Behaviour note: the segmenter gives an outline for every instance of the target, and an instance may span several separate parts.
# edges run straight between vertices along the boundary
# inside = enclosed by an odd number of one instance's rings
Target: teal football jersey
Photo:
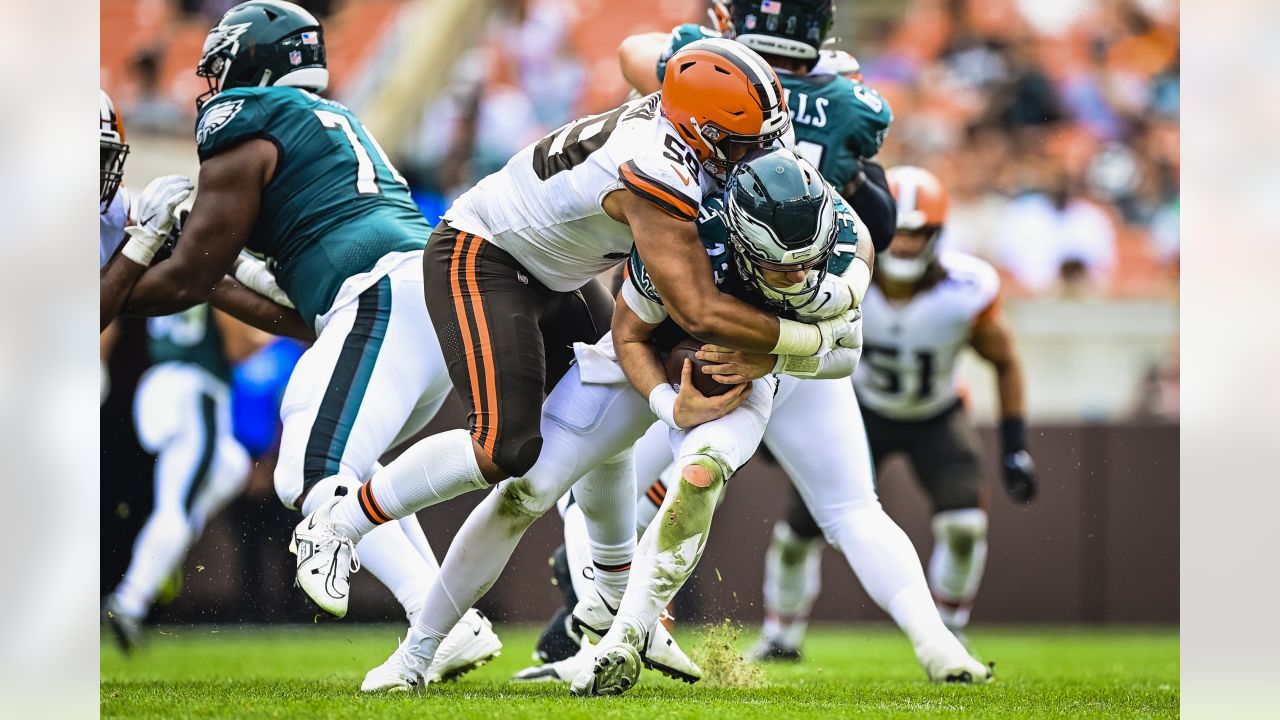
[[[720,290],[756,307],[772,312],[776,311],[757,290],[744,279],[736,266],[736,252],[729,240],[729,233],[724,214],[724,200],[718,196],[709,196],[703,200],[697,221],[699,235],[710,260],[715,283]],[[835,204],[837,213],[837,238],[835,247],[827,263],[828,273],[843,274],[855,256],[858,239],[857,226],[852,212],[845,201],[837,195]],[[637,250],[633,248],[627,267],[627,278],[642,295],[659,305],[663,303]],[[668,317],[654,332],[654,343],[664,352],[689,335]],[[795,319],[795,314],[788,309],[776,314],[789,319]]]
[[[431,229],[410,196],[408,187],[371,134],[346,106],[295,87],[257,87],[226,90],[203,105],[197,122],[196,139],[201,162],[248,139],[265,138],[280,150],[274,176],[262,192],[261,210],[245,247],[269,260],[278,282],[308,321],[327,312],[344,280],[369,270],[389,252],[423,250]]]
[[[802,75],[775,69],[782,85],[794,127],[797,152],[816,166],[827,181],[840,190],[856,176],[859,160],[874,158],[880,151],[893,118],[889,103],[871,88],[859,82],[838,75]],[[674,28],[670,45],[660,56],[656,69],[659,81],[663,78],[667,59],[687,44],[708,37],[719,37],[718,33],[693,23],[688,23]]]
[[[208,304],[199,304],[182,312],[167,316],[148,318],[147,325],[151,363],[180,362],[198,365],[225,382],[230,382],[232,369],[225,353],[221,335]]]

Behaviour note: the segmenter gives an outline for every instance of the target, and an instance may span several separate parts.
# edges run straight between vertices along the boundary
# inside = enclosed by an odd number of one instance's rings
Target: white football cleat
[[[668,677],[688,683],[695,683],[703,677],[702,669],[689,658],[679,646],[662,622],[658,621],[648,633],[646,642],[641,652],[642,659],[645,667],[659,672]]]
[[[582,670],[574,679],[571,688],[571,693],[576,696],[620,695],[636,685],[641,671],[640,653],[631,644],[621,642],[598,649],[594,663]]]
[[[491,621],[477,610],[473,608],[468,610],[441,643],[426,674],[427,682],[452,681],[471,671],[484,665],[501,654],[502,644],[492,627]]]
[[[413,652],[407,636],[384,663],[370,670],[366,675],[361,685],[361,692],[413,692],[420,691],[429,683],[423,673],[428,664]]]
[[[537,666],[532,666],[519,671],[513,676],[512,680],[520,682],[572,682],[580,673],[591,668],[594,662],[596,654],[595,646],[584,636],[580,650],[574,655],[566,659]]]
[[[296,526],[288,550],[297,556],[296,583],[320,608],[340,618],[347,613],[350,590],[349,576],[360,569],[360,563],[353,544],[345,535],[339,533],[330,518],[331,510],[342,498],[336,497],[317,509]]]
[[[579,600],[573,609],[570,621],[570,629],[572,633],[588,637],[595,642],[599,642],[610,629],[617,614],[617,607],[611,607],[600,594],[598,589]]]
[[[939,653],[930,656],[922,663],[932,682],[943,683],[983,684],[990,682],[994,679],[993,666],[985,665],[962,650],[959,652]]]

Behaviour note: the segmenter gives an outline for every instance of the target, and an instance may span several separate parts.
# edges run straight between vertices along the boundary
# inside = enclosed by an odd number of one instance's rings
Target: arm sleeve
[[[877,163],[864,161],[862,166],[867,180],[846,199],[866,226],[871,236],[871,241],[877,253],[883,252],[889,245],[896,230],[897,212],[896,204],[890,190],[884,169]]]
[[[649,324],[657,324],[669,317],[637,251],[633,250],[624,270],[624,279],[621,291],[623,297],[627,304],[640,319]]]

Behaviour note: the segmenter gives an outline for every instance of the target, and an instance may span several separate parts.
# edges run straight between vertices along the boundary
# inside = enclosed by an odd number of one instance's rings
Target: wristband
[[[121,249],[121,254],[130,260],[144,267],[149,267],[157,249],[150,241],[141,239],[142,231],[137,235],[130,233],[130,239],[125,243]]]
[[[1005,455],[1017,452],[1025,449],[1025,420],[1020,417],[1006,417],[1001,420],[1000,429],[1003,451]]]
[[[674,414],[677,392],[669,383],[661,383],[653,388],[648,397],[650,409],[656,417],[672,428],[680,429],[674,418]]]
[[[817,375],[821,367],[821,358],[814,356],[794,356],[780,355],[774,369],[774,374],[780,373],[800,377],[813,377]]]
[[[815,325],[784,319],[779,319],[779,333],[778,340],[770,354],[781,355],[812,356],[820,350],[822,343],[821,331]]]
[[[854,295],[854,308],[858,308],[868,289],[872,278],[872,270],[865,260],[855,257],[850,266],[842,276],[846,281]]]

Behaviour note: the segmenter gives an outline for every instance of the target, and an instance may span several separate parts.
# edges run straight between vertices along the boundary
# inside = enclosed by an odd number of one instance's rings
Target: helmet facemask
[[[936,259],[938,239],[941,233],[942,226],[924,226],[911,230],[898,230],[897,237],[910,234],[916,234],[928,236],[918,255],[909,258],[901,257],[894,254],[892,244],[876,261],[878,271],[882,272],[888,280],[901,283],[914,283],[919,281],[924,275],[931,263]]]
[[[100,162],[101,166],[100,203],[104,205],[110,204],[117,193],[122,181],[124,163],[129,151],[128,144],[102,138],[100,142]]]

